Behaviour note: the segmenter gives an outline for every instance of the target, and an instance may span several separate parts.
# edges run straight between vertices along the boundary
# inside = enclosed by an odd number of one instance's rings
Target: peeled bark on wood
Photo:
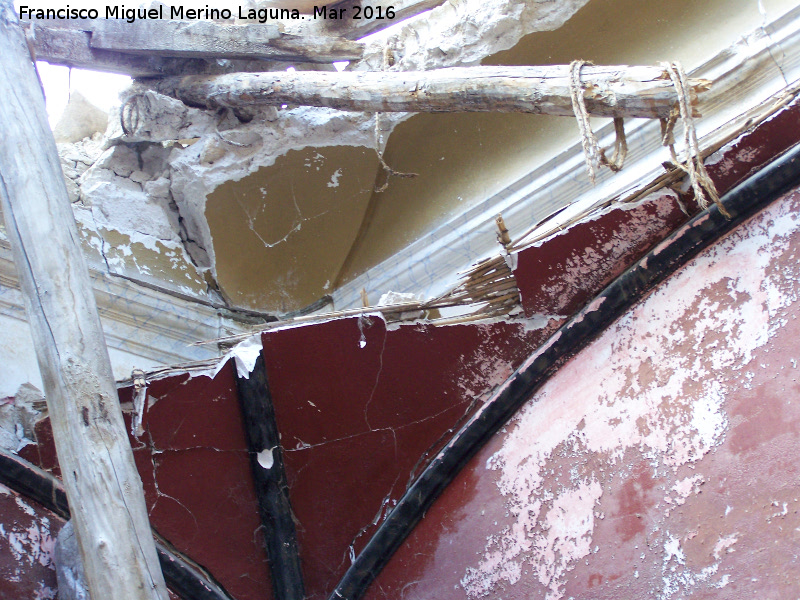
[[[150,529],[142,487],[125,430],[108,355],[91,286],[53,137],[49,129],[43,97],[24,36],[10,0],[0,0],[0,138],[0,195],[7,234],[10,238],[46,395],[57,452],[78,538],[91,596],[96,600],[167,600],[167,593]]]
[[[510,67],[463,67],[414,72],[283,72],[205,76],[172,77],[147,83],[156,91],[179,99],[188,105],[209,108],[224,106],[236,109],[268,105],[296,105],[326,107],[349,111],[382,112],[512,112],[572,116],[569,66]],[[666,118],[677,102],[677,94],[666,72],[660,67],[634,66],[585,66],[581,72],[588,114],[598,117]],[[692,102],[696,101],[697,92],[708,89],[710,81],[690,79]]]

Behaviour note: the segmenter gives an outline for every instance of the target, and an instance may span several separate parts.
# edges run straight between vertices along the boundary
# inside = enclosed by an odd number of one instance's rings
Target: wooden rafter
[[[234,25],[205,21],[189,23],[181,21],[142,21],[131,23],[123,21],[101,19],[96,21],[47,21],[46,27],[35,21],[27,21],[25,25],[38,60],[60,65],[126,74],[137,77],[192,73],[208,73],[230,71],[267,71],[274,62],[327,63],[360,59],[363,55],[363,44],[338,37],[319,35],[302,36],[283,32],[271,24]],[[223,67],[213,63],[221,59],[240,63]]]
[[[210,76],[171,77],[152,81],[147,85],[158,92],[177,98],[191,106],[207,108],[225,107],[243,109],[266,105],[279,106],[284,104],[334,108],[347,111],[390,112],[513,112],[567,116],[574,115],[571,98],[570,67],[565,65],[528,67],[463,67],[414,72],[280,72]],[[663,68],[643,66],[585,66],[582,71],[585,104],[590,115],[601,117],[666,118],[677,102],[677,93]],[[690,80],[692,101],[696,100],[697,93],[710,87],[707,80]]]

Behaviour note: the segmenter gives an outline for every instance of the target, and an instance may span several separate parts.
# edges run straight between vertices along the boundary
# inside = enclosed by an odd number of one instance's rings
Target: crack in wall
[[[379,356],[379,366],[370,395],[364,407],[364,416],[365,422],[369,430],[373,430],[370,424],[368,414],[369,407],[373,399],[378,386],[383,369],[384,363],[384,355],[388,336],[388,332],[384,328],[383,333],[384,335],[381,350]],[[363,315],[359,315],[358,324],[362,338],[359,344],[362,349],[366,346],[366,342],[362,326]],[[367,326],[371,326],[371,321],[366,321],[370,324]]]
[[[259,213],[264,211],[267,207],[266,202],[261,205],[255,214],[251,214],[242,202],[238,195],[234,193],[234,198],[241,209],[247,220],[248,229],[256,236],[266,249],[270,249],[275,247],[282,243],[286,242],[291,235],[301,230],[303,224],[328,214],[329,210],[324,211],[316,215],[308,217],[303,217],[302,212],[299,207],[294,190],[294,186],[290,182],[291,195],[296,214],[294,221],[288,232],[281,238],[274,242],[267,242],[255,228],[255,223],[259,216]]]
[[[385,427],[375,428],[334,439],[321,442],[314,444],[309,444],[299,441],[298,447],[292,448],[283,448],[283,452],[298,452],[321,447],[375,433],[390,432],[395,433],[406,428],[423,423],[432,419],[434,419],[466,402],[462,402],[446,408],[434,414],[394,427]]]
[[[376,514],[371,523],[361,528],[353,538],[350,544],[344,554],[341,562],[335,571],[339,572],[345,561],[349,557],[351,564],[355,563],[356,558],[355,551],[355,545],[358,539],[373,527],[377,526],[389,513],[391,509],[390,504],[396,505],[397,501],[392,499],[392,496],[395,486],[400,478],[399,473],[390,488],[390,490],[384,497]]]
[[[199,523],[197,519],[188,507],[175,497],[161,491],[159,487],[158,480],[156,458],[157,455],[164,452],[157,449],[153,441],[152,436],[148,430],[148,448],[150,452],[150,457],[152,468],[152,473],[154,488],[156,495],[156,499],[152,506],[148,512],[148,517],[152,518],[152,515],[156,508],[160,499],[163,497],[173,501],[186,511],[187,514],[191,517],[194,522],[195,528],[195,535],[199,532],[200,528]]]

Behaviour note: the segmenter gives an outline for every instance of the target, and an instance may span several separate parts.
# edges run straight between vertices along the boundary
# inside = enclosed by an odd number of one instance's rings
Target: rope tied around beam
[[[716,188],[705,167],[700,150],[690,103],[689,90],[684,69],[678,61],[662,63],[676,90],[678,98],[677,111],[674,109],[668,118],[661,120],[662,144],[669,148],[672,159],[676,166],[688,175],[696,199],[701,209],[706,209],[709,205],[709,198],[714,202],[725,217],[732,218],[721,202]],[[682,160],[678,157],[675,149],[674,128],[679,116],[683,123],[683,138],[686,154],[686,159]]]
[[[624,121],[622,117],[614,117],[615,139],[613,153],[611,159],[607,158],[605,150],[599,146],[599,142],[591,126],[589,115],[585,102],[584,91],[580,76],[580,72],[583,66],[592,63],[581,60],[575,60],[570,65],[570,93],[572,105],[581,135],[581,141],[589,177],[593,185],[596,178],[596,171],[599,166],[605,166],[615,173],[622,169],[628,150],[624,127]]]
[[[380,186],[373,189],[377,193],[382,193],[388,188],[391,177],[410,178],[418,177],[418,173],[396,171],[385,162],[381,148],[380,140],[381,134],[381,112],[375,112],[374,147],[377,156],[381,166],[386,176],[386,181]],[[384,46],[383,50],[382,71],[387,70],[393,63],[393,56],[388,41]]]
[[[152,108],[151,98],[145,93],[135,93],[130,96],[124,101],[120,107],[120,123],[123,133],[128,136],[133,135],[137,132],[144,119],[144,115],[149,114]]]

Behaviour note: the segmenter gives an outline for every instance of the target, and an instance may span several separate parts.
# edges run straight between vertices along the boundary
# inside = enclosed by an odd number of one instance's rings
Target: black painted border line
[[[273,406],[267,380],[263,357],[260,353],[253,370],[247,379],[236,374],[237,389],[248,443],[248,449],[263,528],[275,600],[302,600],[305,596],[298,542],[289,497],[283,457]],[[266,467],[260,463],[259,456],[262,461],[271,460],[272,464]],[[233,360],[230,367],[235,368]]]
[[[431,462],[410,487],[353,563],[328,600],[358,600],[436,499],[464,466],[507,421],[523,406],[564,360],[576,354],[649,291],[705,248],[789,189],[800,177],[800,146],[796,146],[723,196],[722,201],[733,218],[723,218],[716,206],[696,216],[674,232],[621,275],[563,326],[503,384],[499,390]]]
[[[51,474],[0,448],[0,483],[27,498],[33,500],[65,520],[71,519],[66,493],[62,483]],[[185,600],[231,600],[231,596],[217,583],[213,581],[196,567],[174,552],[157,539],[156,546],[159,560],[168,588]]]

